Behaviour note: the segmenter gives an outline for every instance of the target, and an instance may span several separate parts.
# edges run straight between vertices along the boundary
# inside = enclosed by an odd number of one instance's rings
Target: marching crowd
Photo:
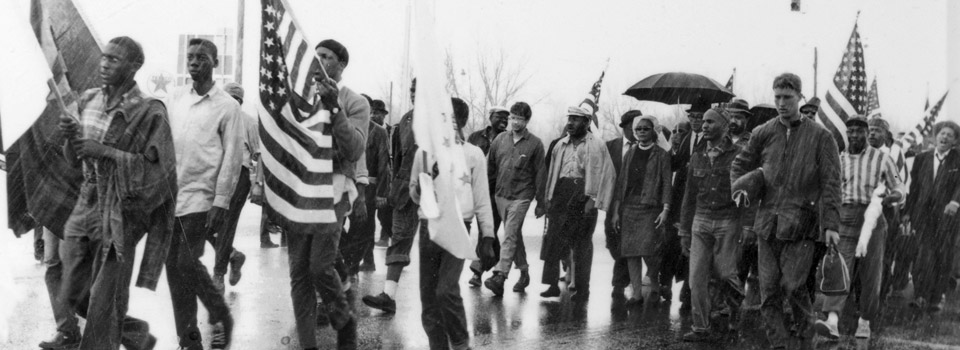
[[[900,295],[912,279],[915,291],[910,305],[922,312],[941,312],[946,292],[957,287],[957,211],[960,206],[960,155],[956,151],[960,125],[947,121],[935,124],[933,148],[914,152],[911,168],[897,166],[890,156],[893,139],[886,120],[853,115],[846,120],[847,145],[842,153],[833,135],[814,120],[819,107],[815,98],[804,105],[800,77],[787,72],[772,80],[777,117],[748,131],[751,114],[747,101],[736,99],[718,106],[695,104],[686,112],[689,120],[668,131],[657,117],[633,109],[621,116],[622,137],[607,141],[591,130],[592,110],[570,106],[563,136],[543,141],[526,128],[534,113],[524,101],[488,110],[489,126],[466,136],[463,132],[471,110],[463,100],[452,98],[456,131],[470,172],[456,187],[464,224],[480,232],[468,284],[503,296],[511,269],[520,270],[512,292],[524,293],[532,281],[522,227],[530,207],[548,223],[541,247],[543,299],[569,294],[575,304],[590,299],[594,230],[602,210],[607,249],[613,258],[613,296],[629,307],[673,299],[671,286],[682,283],[679,300],[693,322],[684,342],[720,342],[727,333],[736,333],[743,317],[759,309],[772,348],[811,348],[814,334],[837,340],[840,316],[859,317],[856,337],[869,339],[889,295]],[[147,236],[136,285],[154,290],[165,267],[180,349],[202,349],[197,299],[208,310],[212,349],[228,348],[234,321],[223,295],[225,276],[233,286],[241,279],[245,255],[232,247],[243,203],[264,204],[265,182],[271,181],[262,166],[257,119],[241,111],[245,91],[235,83],[218,86],[211,77],[219,57],[214,43],[200,38],[189,40],[186,59],[192,82],[160,101],[142,93],[134,79],[145,58],[139,43],[127,37],[110,39],[99,62],[103,87],[82,94],[76,111],[66,111],[60,120],[63,159],[84,173],[78,198],[61,229],[43,229],[42,257],[47,266],[46,281],[57,326],[56,336],[39,344],[44,349],[153,349],[157,341],[146,322],[126,314],[137,244]],[[411,110],[395,125],[385,124],[386,105],[338,84],[350,60],[347,48],[335,40],[323,40],[315,49],[327,76],[316,83],[323,106],[332,112],[329,129],[334,144],[333,187],[337,229],[309,233],[280,225],[289,258],[291,295],[299,343],[304,349],[317,349],[316,328],[329,323],[336,331],[339,349],[357,348],[357,319],[346,293],[357,290],[357,273],[374,269],[373,246],[386,246],[386,274],[382,292],[361,298],[368,307],[395,313],[398,287],[419,230],[419,280],[423,327],[432,349],[469,349],[470,339],[459,285],[465,262],[431,241],[428,224],[420,208],[422,174],[437,176],[436,159],[416,147]],[[208,241],[216,250],[212,276],[199,260]],[[264,215],[260,247],[276,248],[267,231],[274,222]],[[813,309],[816,294],[823,294],[822,310]],[[78,317],[87,319],[83,332],[78,327]],[[415,100],[416,79],[409,91]]]

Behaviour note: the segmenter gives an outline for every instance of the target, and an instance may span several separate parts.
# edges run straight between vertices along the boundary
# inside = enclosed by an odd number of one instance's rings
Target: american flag
[[[605,74],[605,69],[601,73],[601,75],[597,81],[593,85],[589,93],[579,105],[581,107],[586,108],[592,111],[591,117],[593,122],[596,129],[599,130],[599,121],[597,115],[599,108],[599,100],[601,89],[602,82]]]
[[[735,78],[736,68],[734,68],[732,73],[725,86],[725,89],[732,93],[733,92],[734,82]]]
[[[867,81],[865,69],[863,48],[857,28],[855,24],[840,63],[833,79],[833,84],[829,84],[825,97],[825,106],[821,108],[818,115],[820,120],[834,136],[841,152],[845,149],[846,141],[846,128],[845,123],[848,118],[856,114],[864,114],[867,100]]]
[[[926,108],[923,120],[915,127],[922,137],[927,137],[931,135],[937,117],[943,105],[949,91],[947,91],[936,104],[931,107],[929,105],[929,101],[927,101]]]
[[[259,86],[261,106],[260,135],[264,151],[261,155],[264,166],[265,195],[267,212],[275,222],[290,231],[309,232],[336,227],[337,221],[334,210],[332,162],[333,157],[332,140],[329,127],[330,111],[323,110],[313,88],[313,74],[321,68],[312,46],[308,42],[284,0],[262,0],[262,15]]]
[[[871,118],[882,118],[882,114],[880,110],[880,107],[878,95],[877,81],[876,76],[872,82],[869,92],[866,108],[865,115]]]

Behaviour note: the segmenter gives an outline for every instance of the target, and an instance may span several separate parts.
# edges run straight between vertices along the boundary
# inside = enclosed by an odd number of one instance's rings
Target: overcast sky
[[[477,57],[504,49],[511,63],[532,77],[520,100],[541,102],[535,105],[532,129],[560,116],[565,107],[579,102],[610,59],[601,97],[601,105],[616,99],[630,85],[651,74],[668,71],[683,71],[704,74],[723,84],[737,68],[735,92],[753,104],[772,101],[770,85],[774,76],[787,70],[804,78],[804,94],[813,96],[813,51],[819,49],[819,93],[822,97],[836,69],[859,9],[859,29],[865,45],[865,59],[869,80],[878,77],[881,108],[895,128],[904,129],[917,124],[928,91],[934,100],[947,89],[946,0],[903,1],[883,0],[802,0],[802,12],[790,12],[790,0],[695,1],[691,0],[649,1],[452,1],[437,1],[439,41],[452,52],[457,69],[469,72]],[[288,0],[311,42],[333,37],[346,45],[352,55],[342,83],[386,101],[390,81],[396,82],[394,100],[401,99],[399,84],[404,53],[405,1],[371,0],[344,1]],[[128,35],[142,42],[148,59],[138,78],[143,86],[151,74],[176,72],[178,36],[185,33],[216,33],[224,28],[236,29],[238,0],[76,0],[102,41],[118,35]],[[246,0],[245,88],[254,92],[259,47],[260,1]],[[669,114],[676,109],[656,104],[642,106],[646,113]],[[254,99],[248,98],[244,108],[253,112]],[[30,0],[18,0],[26,10]],[[624,103],[634,103],[632,98],[623,98]]]

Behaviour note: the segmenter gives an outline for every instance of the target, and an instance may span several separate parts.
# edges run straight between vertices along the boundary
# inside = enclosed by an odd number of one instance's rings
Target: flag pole
[[[814,61],[813,65],[814,73],[814,88],[813,97],[817,97],[818,89],[818,50],[816,46],[814,49]]]
[[[244,34],[245,0],[238,0],[237,38],[236,51],[237,49],[236,58],[236,64],[234,65],[235,75],[235,82],[242,85],[243,58],[244,52],[243,44],[244,38]]]

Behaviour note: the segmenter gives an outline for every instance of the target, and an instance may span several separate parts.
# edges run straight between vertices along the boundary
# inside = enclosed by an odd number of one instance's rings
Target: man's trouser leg
[[[73,312],[82,317],[86,317],[90,290],[93,276],[93,266],[96,255],[96,242],[86,237],[78,237],[74,236],[65,238],[59,245],[59,253],[63,268],[59,293],[61,297],[61,302]]]
[[[249,170],[245,167],[241,167],[240,177],[233,195],[231,199],[228,215],[225,219],[221,232],[217,232],[216,237],[211,243],[215,249],[215,255],[214,274],[221,275],[225,275],[227,271],[228,265],[231,255],[234,250],[233,245],[240,215],[245,204],[251,187],[251,183],[249,179]]]
[[[531,201],[522,199],[518,200],[508,200],[501,197],[496,197],[497,205],[501,213],[501,217],[504,219],[504,232],[500,255],[500,262],[495,266],[494,271],[499,272],[505,275],[509,274],[511,265],[515,264],[518,269],[524,270],[528,268],[525,249],[522,238],[522,226]]]
[[[376,188],[372,186],[366,186],[364,192],[367,214],[366,218],[362,220],[358,218],[355,212],[350,215],[350,227],[346,235],[341,235],[340,240],[340,251],[343,257],[346,271],[348,275],[358,274],[359,270],[359,265],[368,251],[372,250],[374,243],[376,212]]]
[[[840,242],[837,248],[847,267],[850,274],[850,289],[846,295],[824,296],[822,309],[824,313],[834,312],[841,316],[846,303],[852,302],[859,306],[860,318],[869,321],[876,319],[880,314],[880,290],[883,273],[886,227],[885,220],[881,217],[868,243],[867,256],[862,258],[855,258],[856,249],[859,239],[854,233],[859,234],[860,227],[841,226],[841,232],[850,234],[840,236]]]
[[[377,215],[380,225],[380,239],[389,238],[392,236],[393,226],[393,214],[394,210],[393,206],[388,205],[381,208],[379,208]]]
[[[768,339],[772,346],[786,346],[790,336],[784,323],[784,298],[790,303],[794,313],[794,317],[800,319],[801,327],[798,332],[805,339],[812,339],[812,325],[815,319],[810,298],[805,283],[813,259],[814,241],[810,240],[784,241],[775,238],[775,227],[767,239],[758,238],[758,252],[761,290],[762,294],[761,310],[767,329]]]
[[[592,235],[596,225],[597,217],[597,213],[595,210],[590,214],[584,215],[583,220],[585,221],[580,228],[583,231],[578,233],[578,237],[574,239],[572,248],[575,273],[574,278],[577,289],[577,293],[585,294],[590,292],[590,281],[592,270],[593,248]]]
[[[330,310],[331,324],[337,327],[346,324],[353,317],[344,292],[342,290],[341,279],[334,266],[338,253],[339,238],[343,221],[350,204],[345,194],[334,208],[338,223],[321,232],[297,232],[292,230],[289,234],[288,259],[291,282],[291,295],[299,340],[302,348],[317,347],[316,331],[317,292]],[[347,344],[340,344],[341,348]]]
[[[690,255],[690,270],[689,277],[691,292],[693,330],[702,332],[710,330],[710,319],[712,304],[710,289],[710,282],[715,275],[717,292],[724,304],[729,305],[736,310],[744,294],[741,282],[739,278],[737,265],[740,259],[740,230],[737,219],[708,219],[697,215],[693,221]]]
[[[271,242],[269,229],[270,223],[267,212],[267,210],[264,206],[261,210],[260,235],[260,242],[262,243]]]
[[[665,235],[660,251],[660,261],[658,281],[661,286],[672,286],[675,280],[678,282],[685,279],[686,273],[689,263],[689,259],[683,255],[678,230],[671,225],[667,225],[664,229]]]
[[[465,311],[460,293],[459,278],[465,260],[457,258],[430,240],[426,220],[421,220],[420,227],[420,295],[422,306],[422,323],[430,344],[430,350],[450,348],[448,344],[452,344],[454,349],[468,348],[469,343],[469,334],[466,326]],[[467,222],[468,231],[470,226]]]
[[[410,264],[410,254],[419,221],[417,211],[419,206],[408,204],[405,208],[399,209],[395,209],[393,215],[393,230],[390,245],[387,249],[386,256],[386,265],[401,268]]]
[[[83,340],[80,349],[85,350],[119,349],[121,343],[127,350],[143,350],[149,334],[149,326],[145,321],[127,316],[129,300],[129,288],[136,256],[136,250],[137,240],[128,237],[132,242],[127,243],[123,250],[123,261],[119,261],[116,252],[112,250],[104,251],[102,241],[98,241],[96,245],[96,259],[94,265],[93,283],[91,288],[89,306]]]
[[[204,253],[205,237],[209,234],[205,226],[207,218],[207,212],[184,215],[175,219],[174,228],[174,234],[165,267],[172,300],[175,322],[180,346],[187,347],[202,343],[197,321],[197,299],[199,298],[208,311],[210,324],[223,320],[231,314],[223,297],[216,289],[205,267],[199,259]]]
[[[45,276],[45,282],[54,316],[57,326],[57,331],[67,334],[80,334],[78,323],[78,319],[74,310],[67,302],[66,298],[61,293],[61,285],[63,278],[63,271],[64,267],[60,257],[59,249],[61,239],[55,236],[52,232],[45,228],[36,228],[43,231],[42,235],[45,249],[43,262],[46,267]]]

